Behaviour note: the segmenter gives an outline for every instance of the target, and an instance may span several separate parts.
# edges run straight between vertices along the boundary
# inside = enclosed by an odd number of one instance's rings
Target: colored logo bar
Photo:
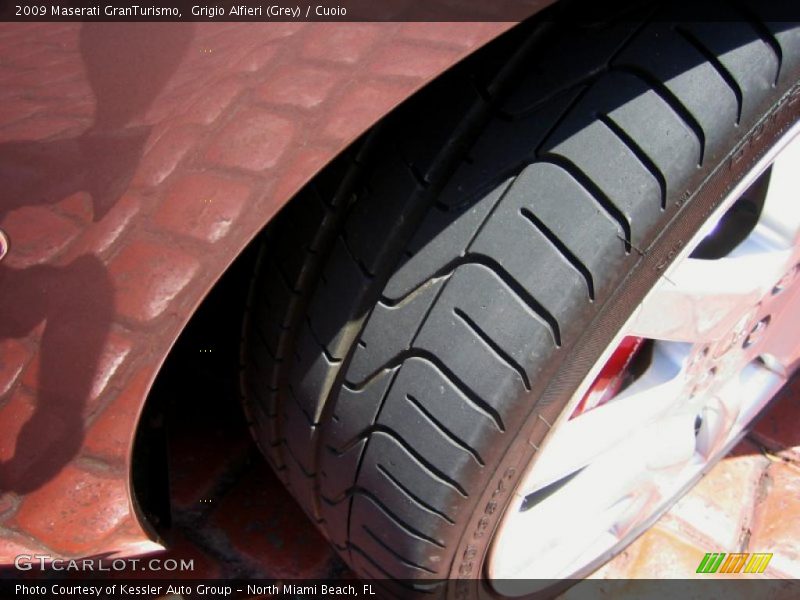
[[[714,574],[763,573],[767,567],[773,555],[772,553],[706,553],[695,572],[706,574]]]

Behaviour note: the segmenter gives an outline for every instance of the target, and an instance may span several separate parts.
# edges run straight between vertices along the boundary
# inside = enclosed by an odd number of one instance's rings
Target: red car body
[[[150,387],[175,340],[209,290],[243,249],[305,182],[376,121],[438,74],[512,26],[508,23],[27,23],[0,25],[0,228],[9,238],[9,250],[0,265],[0,563],[9,564],[20,554],[46,553],[53,556],[134,555],[162,548],[137,509],[130,478],[134,433]]]

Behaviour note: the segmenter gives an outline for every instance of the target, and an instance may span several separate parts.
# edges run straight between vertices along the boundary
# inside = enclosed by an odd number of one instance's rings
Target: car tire
[[[550,429],[626,321],[725,195],[797,120],[800,113],[800,28],[765,22],[753,11],[719,5],[720,21],[671,21],[668,14],[648,13],[645,20],[622,18],[591,26],[526,23],[457,68],[383,122],[305,188],[268,228],[254,275],[243,339],[243,390],[255,437],[283,482],[356,574],[416,589],[429,580],[484,577],[491,541],[516,487]],[[579,576],[598,566],[597,560],[570,575]]]

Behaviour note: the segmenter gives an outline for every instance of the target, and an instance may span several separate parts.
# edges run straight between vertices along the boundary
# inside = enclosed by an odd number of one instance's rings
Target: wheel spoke
[[[681,359],[680,353],[668,352],[666,346],[656,346],[651,367],[630,387],[610,402],[563,423],[541,451],[541,459],[536,462],[529,478],[520,487],[518,493],[526,496],[575,472],[613,446],[669,410],[682,384],[678,375],[681,365],[676,363]]]
[[[653,482],[661,470],[673,470],[684,466],[694,457],[695,445],[692,415],[684,413],[672,416],[630,433],[625,441],[594,460],[582,470],[568,479],[565,485],[554,484],[555,493],[543,494],[529,509],[519,512],[516,530],[508,532],[503,552],[512,554],[515,558],[504,561],[512,573],[535,577],[537,573],[561,573],[574,557],[574,547],[579,548],[610,532],[617,536],[617,529],[624,530],[641,510],[642,495],[649,499],[658,494]],[[536,564],[528,564],[526,556],[537,556]],[[531,540],[531,532],[536,532],[535,540]],[[586,510],[588,504],[593,510]]]
[[[735,394],[738,401],[738,410],[736,426],[740,429],[745,428],[787,381],[786,375],[771,367],[766,363],[755,361],[743,369],[740,377],[736,378],[735,391],[727,386],[727,390]],[[724,390],[721,394],[724,403],[731,405],[731,399],[724,397]]]
[[[670,470],[683,466],[692,459],[696,449],[696,441],[694,427],[696,416],[694,411],[686,410],[662,419],[648,429],[648,445],[642,452],[645,458],[647,467],[650,471]]]
[[[537,571],[555,573],[561,570],[561,563],[575,557],[561,555],[558,551],[575,545],[562,543],[566,540],[588,541],[611,529],[623,510],[620,501],[643,483],[646,470],[646,459],[641,453],[629,452],[619,445],[614,451],[593,462],[555,493],[539,501],[529,509],[518,513],[514,530],[508,532],[502,551],[506,559],[500,562],[508,569],[508,573],[495,573],[493,577],[515,576],[526,567]],[[532,565],[527,558],[536,555],[538,564]],[[592,511],[586,511],[587,498],[591,498]],[[535,540],[531,540],[531,532],[536,532]],[[540,562],[543,557],[548,557],[545,564]],[[570,519],[564,519],[564,515],[570,515]]]
[[[722,398],[714,398],[707,402],[697,415],[700,420],[696,443],[697,450],[706,460],[713,456],[727,439],[730,430],[740,411],[740,398],[735,387],[731,385],[730,394]],[[734,385],[739,384],[736,378]]]
[[[797,314],[800,309],[800,264],[791,269],[787,276],[796,280],[792,286],[784,291],[778,293],[772,306],[770,325],[766,331],[762,343],[753,349],[753,354],[763,355],[767,367],[786,378],[800,367],[800,319]]]
[[[630,335],[666,340],[700,343],[716,341],[737,327],[739,322],[781,278],[791,255],[790,251],[764,247],[763,240],[749,240],[738,254],[716,260],[687,259],[672,270],[668,277],[662,278],[642,304],[632,323]]]
[[[521,578],[530,579],[551,578],[569,575],[569,565],[575,559],[574,548],[588,548],[604,537],[612,541],[611,545],[618,540],[615,530],[616,523],[630,512],[630,506],[639,498],[635,494],[619,501],[601,515],[586,513],[579,515],[577,519],[571,519],[569,524],[558,531],[550,524],[554,522],[546,523],[539,514],[528,526],[538,528],[535,544],[535,559],[531,560],[530,548],[532,544],[530,530],[519,529],[517,533],[501,551],[507,555],[502,563],[506,571],[493,573],[494,578]],[[543,525],[548,527],[542,530]]]

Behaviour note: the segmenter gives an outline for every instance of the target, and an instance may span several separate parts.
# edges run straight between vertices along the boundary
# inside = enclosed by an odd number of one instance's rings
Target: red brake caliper
[[[620,389],[624,381],[629,366],[644,342],[645,338],[628,336],[622,339],[619,345],[610,357],[574,411],[570,418],[574,418],[606,403],[614,397]]]

